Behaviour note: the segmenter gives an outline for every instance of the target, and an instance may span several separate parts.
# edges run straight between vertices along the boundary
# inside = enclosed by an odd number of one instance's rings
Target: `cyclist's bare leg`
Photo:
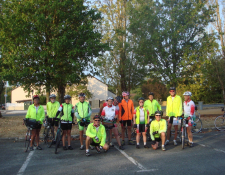
[[[141,133],[137,133],[136,136],[136,143],[139,144],[140,140]]]
[[[171,123],[168,123],[167,134],[167,140],[171,139],[170,138],[170,134],[172,125]]]
[[[79,131],[80,137],[80,144],[83,145],[83,131]]]
[[[119,146],[121,146],[120,137],[118,134],[118,130],[117,127],[114,127],[112,130],[116,139]]]
[[[86,138],[86,150],[88,150],[90,145],[90,139],[91,139],[88,135]]]
[[[71,130],[67,130],[68,145],[70,146],[71,144]]]
[[[121,126],[121,131],[122,129],[121,133],[122,131],[122,140],[126,139],[125,138],[125,126]]]
[[[104,150],[108,150],[109,148],[109,146],[106,142],[105,145],[103,147]]]
[[[32,135],[31,136],[30,148],[31,146],[32,148],[34,141],[35,136],[36,138],[36,129],[35,129],[31,130]]]
[[[147,141],[146,132],[142,132],[143,137],[143,141],[146,145]]]
[[[188,136],[189,142],[193,142],[193,136],[191,130],[191,126],[188,126],[187,129]]]
[[[166,136],[165,132],[162,132],[160,135],[160,137],[162,141],[162,145],[165,145]]]
[[[128,140],[131,140],[131,126],[127,126],[128,136]]]
[[[37,146],[39,146],[39,137],[40,129],[36,129],[36,140],[35,138]]]
[[[177,138],[178,125],[174,125],[175,132],[174,139],[175,141]]]
[[[65,146],[65,142],[67,131],[68,130],[63,130],[62,140],[63,144],[63,146]]]

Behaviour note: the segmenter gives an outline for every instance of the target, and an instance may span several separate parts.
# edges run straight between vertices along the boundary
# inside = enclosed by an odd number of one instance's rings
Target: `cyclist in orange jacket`
[[[125,139],[124,141],[125,135],[125,127],[127,124],[128,138],[128,144],[131,145],[135,145],[131,139],[131,129],[133,114],[134,108],[133,101],[129,99],[129,92],[123,91],[125,92],[122,92],[123,99],[119,105],[119,120],[121,124],[122,134],[122,145],[125,145]]]

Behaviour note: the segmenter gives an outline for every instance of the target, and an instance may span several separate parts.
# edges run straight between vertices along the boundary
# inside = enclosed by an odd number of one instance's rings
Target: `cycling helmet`
[[[81,93],[77,96],[80,97],[85,97],[85,94],[83,93]]]
[[[153,92],[149,92],[148,96],[149,95],[153,95],[154,97],[154,93]]]
[[[162,111],[157,111],[156,110],[155,115],[161,115],[162,117]]]
[[[183,95],[185,96],[186,95],[191,97],[192,95],[192,93],[188,91],[186,91],[186,93],[185,91]]]
[[[52,94],[48,97],[51,98],[56,98],[56,95],[54,94]]]
[[[101,121],[101,116],[97,115],[96,114],[93,118],[93,120],[98,119],[100,119]]]
[[[169,91],[170,90],[172,90],[176,91],[176,88],[174,87],[170,87]]]
[[[71,96],[70,95],[66,95],[65,94],[64,99],[71,99]]]
[[[145,101],[146,100],[142,97],[141,96],[138,100],[138,102],[141,100]]]
[[[37,95],[34,95],[33,98],[33,100],[37,98],[39,99],[41,98]]]
[[[125,91],[123,91],[122,94],[123,98],[125,96],[129,96],[129,92]]]
[[[114,100],[114,98],[112,97],[108,97],[106,101],[110,100]]]
[[[118,96],[114,99],[116,99],[118,103],[121,103],[122,99],[120,96]]]

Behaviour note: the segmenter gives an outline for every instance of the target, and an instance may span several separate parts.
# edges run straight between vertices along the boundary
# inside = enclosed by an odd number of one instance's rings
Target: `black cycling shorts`
[[[137,124],[137,128],[136,131],[137,133],[148,132],[144,129],[146,128],[145,125],[145,124]]]
[[[159,138],[155,138],[156,143],[157,142],[160,142],[161,140],[160,136]]]
[[[169,117],[169,123],[173,124],[173,120],[174,116],[170,116],[172,117]]]
[[[122,120],[122,126],[126,127],[124,126],[128,125],[126,126],[131,126],[132,124],[131,120]]]
[[[72,123],[61,123],[61,129],[64,130],[71,130],[72,128]]]
[[[48,122],[49,122],[51,126],[55,126],[58,127],[59,123],[59,119],[57,118],[58,119],[52,118],[48,118]]]
[[[42,125],[43,124],[36,124],[35,129],[41,129]]]
[[[91,139],[90,144],[92,146],[100,146],[100,143],[95,143],[93,139]]]

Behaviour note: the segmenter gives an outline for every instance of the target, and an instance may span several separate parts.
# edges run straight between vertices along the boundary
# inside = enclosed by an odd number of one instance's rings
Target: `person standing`
[[[31,137],[30,148],[31,151],[34,150],[33,147],[34,138],[35,140],[37,145],[36,149],[38,150],[42,150],[42,149],[39,145],[39,135],[41,128],[42,125],[45,118],[45,114],[43,106],[39,104],[40,99],[38,95],[34,95],[33,98],[33,100],[34,104],[30,105],[27,112],[26,117],[26,119],[32,119],[36,120],[36,124],[34,129],[32,129],[32,133]]]
[[[125,92],[122,92],[123,99],[119,105],[119,122],[121,123],[122,133],[122,145],[125,145],[125,128],[127,124],[128,140],[128,144],[131,145],[135,145],[133,141],[131,139],[131,130],[133,115],[134,108],[133,101],[129,99],[129,92],[123,91]]]
[[[91,107],[90,107],[89,103],[85,101],[85,94],[83,93],[81,93],[77,96],[79,97],[79,101],[75,106],[75,115],[77,119],[79,128],[80,140],[80,145],[81,143],[80,149],[83,150],[84,148],[83,142],[84,126],[90,123],[90,117],[92,113]]]
[[[166,115],[168,118],[167,138],[165,145],[169,144],[170,134],[173,123],[177,123],[175,121],[179,122],[178,121],[178,117],[182,116],[182,100],[180,96],[176,95],[176,88],[174,87],[170,87],[170,92],[169,90],[170,96],[167,97]],[[174,139],[173,141],[175,146],[177,145],[176,138],[177,140],[177,137],[178,125],[174,125],[175,132]]]

